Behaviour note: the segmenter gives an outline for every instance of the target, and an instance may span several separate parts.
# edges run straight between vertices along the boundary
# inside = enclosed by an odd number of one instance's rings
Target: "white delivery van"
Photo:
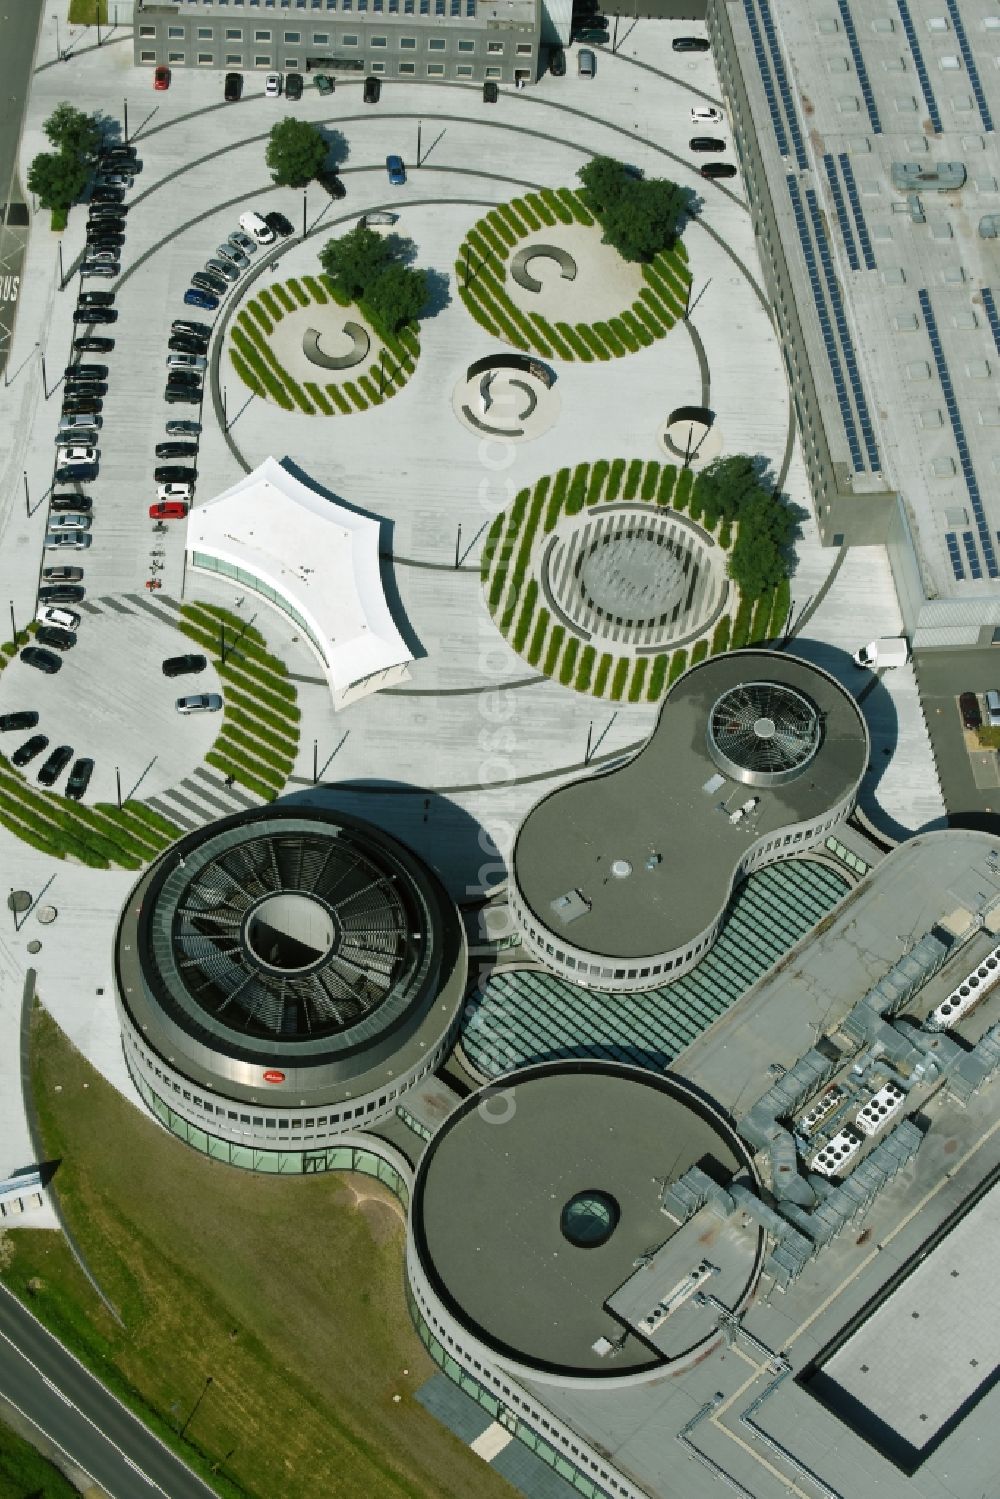
[[[239,221],[241,229],[259,245],[267,245],[273,243],[275,239],[275,233],[260,214],[253,210],[242,215]]]
[[[861,647],[854,655],[853,660],[858,667],[879,670],[901,666],[908,662],[910,655],[909,644],[905,637],[878,638]]]

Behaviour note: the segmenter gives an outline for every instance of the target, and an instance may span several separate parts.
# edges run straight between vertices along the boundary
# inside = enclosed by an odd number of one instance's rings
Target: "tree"
[[[390,334],[395,333],[401,326],[418,318],[426,305],[428,294],[428,276],[425,270],[410,268],[397,263],[386,266],[367,286],[365,292],[365,304],[374,321]]]
[[[43,128],[50,142],[56,150],[81,163],[90,164],[96,157],[101,137],[100,127],[96,116],[83,112],[67,102],[59,104],[45,122]]]
[[[647,261],[672,244],[676,236],[677,225],[685,207],[685,195],[677,185],[663,179],[645,181],[631,180],[600,215],[604,241],[611,244],[626,261]]]
[[[62,152],[54,153],[41,153],[34,158],[28,169],[27,181],[28,189],[38,197],[42,207],[66,212],[83,191],[89,176],[88,166]]]
[[[276,185],[301,188],[307,185],[321,170],[327,157],[329,146],[321,130],[312,124],[290,116],[272,127],[266,151],[266,163]]]
[[[399,253],[387,239],[365,225],[359,224],[343,237],[330,239],[322,248],[319,258],[324,271],[330,278],[339,294],[352,301],[361,297],[376,277],[397,259]]]
[[[794,534],[795,522],[791,514],[777,498],[761,490],[741,508],[737,538],[729,558],[728,567],[729,576],[736,582],[744,596],[758,598],[774,588],[788,576],[786,549]]]
[[[595,156],[576,173],[581,183],[586,190],[598,214],[602,214],[622,193],[628,186],[635,183],[641,176],[621,162],[608,156]]]

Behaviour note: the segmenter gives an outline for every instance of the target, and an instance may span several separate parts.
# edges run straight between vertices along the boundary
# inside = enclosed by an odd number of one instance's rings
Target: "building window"
[[[214,61],[214,54],[210,53],[199,53],[197,60],[199,65],[211,65]]]
[[[467,53],[474,52],[475,48],[475,42],[472,40],[463,39],[458,41],[458,51]]]
[[[504,45],[502,42],[490,41],[487,44],[487,52],[490,54],[501,54],[504,50]]]
[[[315,33],[313,37],[313,45],[327,45],[329,42],[329,34],[323,33]]]
[[[156,38],[156,27],[151,25],[141,25],[139,28],[139,32],[140,38]]]
[[[208,27],[199,27],[197,30],[197,37],[201,40],[211,40],[214,34],[212,28]]]
[[[402,37],[400,40],[400,49],[414,49],[416,46],[416,39],[413,37]]]
[[[226,54],[225,61],[227,66],[234,66],[238,67],[242,66],[242,54]]]
[[[268,30],[256,30],[254,33],[254,38],[255,42],[271,42],[271,32]]]
[[[384,36],[373,36],[369,38],[369,45],[374,48],[385,48],[387,45],[387,38]]]
[[[518,43],[516,46],[516,53],[519,55],[530,55],[532,51],[532,45],[529,43]]]
[[[154,63],[156,59],[156,51],[140,51],[140,62]]]
[[[459,64],[456,71],[458,77],[472,77],[473,73],[473,69],[471,65],[467,64]]]
[[[444,64],[440,63],[429,63],[426,69],[428,76],[439,76],[444,74]]]
[[[414,74],[415,70],[415,64],[410,61],[404,61],[399,64],[399,74]]]
[[[301,34],[297,31],[284,31],[284,40],[286,44],[298,44],[301,40]]]
[[[445,50],[446,42],[444,38],[429,38],[428,45],[429,50],[434,50],[438,51]]]
[[[168,38],[172,38],[183,39],[185,34],[183,27],[175,26],[169,26],[167,29],[167,34]]]
[[[358,35],[345,35],[342,39],[342,44],[345,46],[349,46],[356,47],[358,44]]]
[[[168,52],[168,62],[170,63],[183,64],[186,60],[186,56],[185,52],[176,51],[172,52]]]
[[[231,27],[226,29],[225,34],[225,39],[232,41],[242,41],[243,37],[242,27]]]
[[[370,71],[374,74],[384,74],[386,71],[386,63],[381,60],[376,60],[369,63]]]

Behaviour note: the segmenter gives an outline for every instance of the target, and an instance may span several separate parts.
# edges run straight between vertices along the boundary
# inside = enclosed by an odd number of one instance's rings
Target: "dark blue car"
[[[397,155],[389,155],[386,159],[386,166],[389,183],[393,185],[404,185],[406,181],[405,168],[401,157]]]
[[[196,288],[190,288],[185,292],[183,300],[185,304],[207,310],[216,310],[219,306],[219,298],[213,294],[205,292]]]

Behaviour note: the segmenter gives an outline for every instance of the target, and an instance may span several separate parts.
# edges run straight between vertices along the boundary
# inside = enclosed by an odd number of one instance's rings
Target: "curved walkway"
[[[370,347],[370,337],[363,326],[353,321],[346,321],[343,325],[343,333],[352,340],[352,349],[348,354],[341,356],[334,356],[324,353],[320,347],[320,333],[312,327],[308,328],[303,335],[302,346],[305,357],[316,365],[326,369],[339,370],[350,368],[362,362],[367,357]]]

